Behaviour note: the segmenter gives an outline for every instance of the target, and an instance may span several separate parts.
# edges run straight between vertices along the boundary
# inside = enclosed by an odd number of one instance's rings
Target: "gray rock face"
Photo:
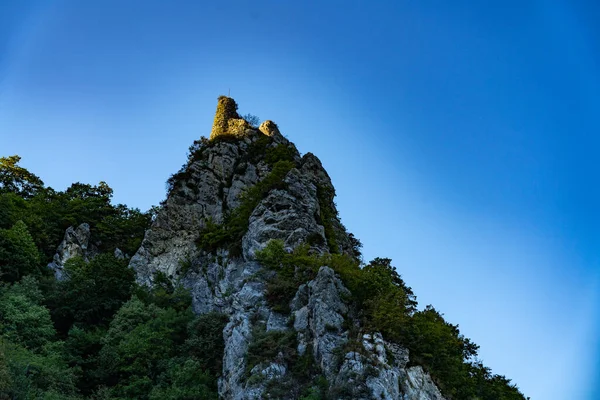
[[[281,239],[289,250],[306,241],[311,234],[317,234],[320,238],[319,242],[326,243],[324,227],[317,223],[315,216],[319,214],[319,203],[317,198],[316,187],[311,181],[309,176],[303,174],[297,169],[292,169],[283,181],[287,184],[287,190],[273,190],[266,198],[262,200],[251,215],[247,234],[243,237],[244,258],[253,259],[256,251],[265,247],[269,240],[276,239]],[[320,250],[324,251],[325,247],[321,246]]]
[[[130,267],[136,270],[138,282],[150,285],[154,272],[160,271],[171,277],[177,276],[182,264],[194,259],[198,254],[195,242],[208,220],[217,223],[222,222],[225,211],[238,206],[238,197],[242,190],[255,184],[265,175],[253,165],[240,163],[241,156],[247,149],[252,140],[248,139],[233,143],[221,142],[203,152],[201,157],[188,165],[185,179],[175,185],[171,194],[167,199],[152,225],[151,229],[147,231],[141,246],[130,262]]]
[[[403,371],[405,373],[401,376],[402,388],[401,386],[402,395],[401,399],[406,400],[442,400],[443,398],[439,390],[434,383],[429,375],[425,372],[423,370],[421,366],[415,366]]]
[[[328,267],[321,267],[315,279],[306,284],[301,286],[292,302],[292,310],[294,314],[294,328],[298,333],[298,352],[302,355],[307,349],[312,348],[314,358],[328,379],[332,378],[336,373],[336,358],[335,351],[348,341],[348,332],[344,330],[343,325],[348,308],[342,299],[343,296],[350,296],[349,292],[335,275],[334,271]]]
[[[409,358],[408,351],[397,344],[386,342],[380,333],[364,334],[359,338],[352,338],[349,331],[344,329],[346,323],[351,317],[347,306],[344,301],[350,294],[331,268],[322,267],[314,280],[300,287],[291,303],[294,319],[294,328],[297,332],[298,342],[298,352],[301,354],[312,347],[314,358],[324,374],[332,384],[330,395],[356,399],[417,400],[444,400],[428,374],[419,367],[406,368]],[[344,348],[352,349],[343,353]]]
[[[72,258],[77,257],[81,257],[88,260],[94,256],[97,252],[94,246],[89,243],[91,234],[90,231],[90,226],[86,223],[82,223],[76,228],[71,227],[67,228],[63,241],[59,245],[51,263],[48,264],[48,268],[53,270],[57,280],[61,280],[65,278],[64,273],[64,267],[66,262]]]
[[[310,153],[301,158],[293,147],[295,167],[285,176],[283,184],[267,193],[250,214],[248,229],[241,239],[242,255],[233,257],[225,247],[209,252],[199,249],[196,243],[208,222],[222,223],[228,212],[240,205],[240,194],[266,177],[272,171],[263,154],[256,154],[256,148],[268,134],[269,147],[292,144],[280,134],[276,125],[268,120],[258,130],[249,130],[236,140],[222,140],[200,148],[173,182],[172,189],[137,252],[129,262],[141,284],[151,284],[155,272],[162,272],[191,291],[194,311],[199,314],[214,311],[223,312],[230,318],[223,332],[225,344],[222,375],[218,382],[220,398],[238,400],[271,398],[267,390],[269,381],[293,381],[293,371],[281,354],[273,360],[256,365],[248,372],[246,356],[257,326],[267,332],[294,332],[297,337],[297,351],[299,355],[312,354],[316,364],[331,384],[331,398],[426,400],[442,399],[428,375],[417,367],[407,368],[408,352],[400,346],[384,341],[380,334],[356,334],[360,329],[346,302],[351,294],[331,268],[323,266],[314,279],[300,286],[290,305],[291,315],[283,315],[270,309],[265,299],[267,271],[255,260],[255,254],[273,239],[282,239],[288,251],[307,241],[315,253],[329,252],[321,210],[324,205],[335,210],[331,180],[317,158]],[[352,243],[340,221],[335,217],[331,222],[339,252],[352,253]],[[296,393],[288,398],[298,398],[300,394]]]

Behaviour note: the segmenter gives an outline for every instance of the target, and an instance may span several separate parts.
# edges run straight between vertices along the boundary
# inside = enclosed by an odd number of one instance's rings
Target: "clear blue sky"
[[[363,242],[365,258],[390,256],[423,305],[432,303],[481,347],[480,356],[494,371],[513,379],[531,399],[600,399],[600,121],[600,9],[595,1],[542,0],[538,1],[241,1],[4,1],[0,2],[0,155],[21,154],[23,164],[55,189],[64,189],[75,180],[93,184],[105,179],[115,190],[115,201],[146,209],[164,199],[166,179],[182,165],[190,142],[210,132],[217,96],[231,92],[243,112],[274,120],[303,153],[310,151],[320,157],[337,187],[337,201],[343,221]]]

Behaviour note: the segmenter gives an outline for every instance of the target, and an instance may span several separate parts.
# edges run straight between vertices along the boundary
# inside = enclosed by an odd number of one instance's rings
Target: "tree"
[[[363,270],[367,276],[371,276],[376,282],[380,290],[387,292],[390,285],[399,290],[403,293],[404,297],[402,306],[409,314],[413,313],[416,309],[417,304],[416,297],[411,287],[407,286],[395,267],[391,266],[392,260],[389,258],[383,258],[377,257],[368,264]]]
[[[242,116],[242,117],[248,124],[254,128],[256,128],[259,126],[260,122],[260,120],[258,116],[249,113]]]
[[[49,310],[41,305],[42,297],[41,293],[37,287],[37,283],[33,277],[26,277],[19,283],[15,284],[11,287],[2,287],[0,290],[0,333],[6,338],[14,343],[18,343],[27,348],[38,352],[42,347],[50,342],[55,337],[55,331],[50,316]]]
[[[187,336],[187,325],[194,317],[189,307],[183,311],[179,311],[173,308],[161,308],[154,304],[146,304],[136,297],[134,297],[119,310],[111,324],[106,336],[103,340],[104,344],[100,354],[100,369],[105,376],[105,381],[115,383],[114,393],[118,396],[129,398],[146,398],[166,368],[165,361],[177,356]]]
[[[21,277],[27,274],[40,274],[40,265],[39,253],[31,236],[28,231],[27,227],[22,221],[18,221],[11,229],[0,229],[0,280],[7,282],[15,282],[21,279]]]
[[[58,282],[50,302],[53,309],[53,317],[59,329],[65,334],[74,322],[83,327],[107,326],[115,313],[130,297],[134,288],[135,272],[129,268],[124,260],[120,260],[109,254],[102,254],[93,258],[89,263],[80,258],[74,258],[68,261],[64,268],[68,279]]]
[[[5,368],[8,372],[8,379],[5,378],[4,382],[0,382],[0,399],[56,399],[73,400],[77,399],[75,386],[76,378],[75,371],[68,367],[63,357],[61,342],[55,342],[45,346],[42,352],[35,352],[20,345],[11,342],[0,336],[0,353],[3,353],[5,360]],[[3,368],[0,354],[0,372]]]
[[[160,383],[154,387],[150,394],[150,400],[214,400],[218,399],[218,394],[214,387],[215,379],[209,373],[202,369],[201,363],[192,359],[188,359],[183,361],[176,359],[171,359],[168,364],[167,369],[160,378]]]
[[[35,195],[44,185],[43,181],[38,177],[24,168],[18,165],[21,159],[21,157],[17,155],[6,157],[0,157],[0,192],[10,192],[15,193],[25,198]]]
[[[429,305],[422,311],[417,312],[412,316],[410,328],[410,338],[407,344],[411,355],[411,361],[424,366],[436,379],[444,394],[454,399],[472,398],[473,382],[471,378],[469,365],[466,361],[473,358],[477,355],[478,346],[462,335],[459,330],[457,325],[453,325],[445,321],[441,313]]]

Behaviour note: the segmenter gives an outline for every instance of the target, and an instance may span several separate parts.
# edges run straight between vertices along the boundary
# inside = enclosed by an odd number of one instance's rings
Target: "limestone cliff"
[[[385,340],[380,333],[363,331],[349,309],[349,291],[332,269],[324,264],[314,277],[299,287],[286,312],[272,310],[265,297],[269,273],[256,259],[256,253],[274,239],[282,240],[287,251],[306,243],[313,254],[344,253],[354,256],[353,240],[339,220],[333,199],[335,191],[327,173],[313,154],[300,155],[293,144],[283,137],[274,123],[268,120],[255,130],[237,115],[235,101],[221,96],[210,140],[197,141],[191,148],[188,162],[169,182],[169,194],[138,251],[129,262],[141,284],[151,284],[156,274],[161,273],[191,290],[195,312],[220,311],[230,318],[223,332],[225,343],[222,375],[219,382],[219,394],[225,399],[299,398],[297,377],[282,351],[269,360],[249,365],[248,350],[259,335],[277,331],[281,338],[291,337],[298,357],[310,356],[318,373],[328,379],[331,398],[378,399],[443,399],[427,373],[417,366],[408,367],[409,353],[399,345]],[[359,348],[346,346],[350,341],[359,343]],[[283,387],[278,393],[273,390],[275,383]]]
[[[81,257],[87,261],[97,253],[96,247],[92,244],[90,242],[91,233],[89,224],[83,223],[76,228],[71,226],[66,230],[63,241],[59,245],[51,263],[47,265],[54,273],[57,280],[63,280],[65,275],[64,268],[67,261],[75,257]]]

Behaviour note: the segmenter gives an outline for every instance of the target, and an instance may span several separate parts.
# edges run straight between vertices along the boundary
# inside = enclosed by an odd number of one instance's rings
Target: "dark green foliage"
[[[235,143],[239,141],[241,137],[237,135],[232,133],[223,133],[209,140],[212,146],[219,144],[217,143]]]
[[[179,260],[179,266],[178,275],[184,276],[189,272],[192,267],[192,262],[189,258],[187,259]]]
[[[309,254],[309,246],[299,246],[291,253],[285,253],[283,242],[279,240],[272,240],[264,249],[256,253],[257,260],[270,269],[277,272],[268,280],[267,284],[265,297],[270,307],[276,311],[283,313],[290,313],[289,305],[300,285],[314,278],[319,267],[326,264],[319,265],[321,260]]]
[[[111,252],[117,247],[131,255],[137,250],[154,210],[147,213],[111,203],[112,189],[102,182],[97,186],[75,183],[62,193],[43,187],[41,180],[18,166],[19,157],[2,160],[0,167],[0,266],[4,283],[0,283],[0,399],[76,399],[80,398],[131,399],[217,399],[217,378],[220,374],[224,345],[222,331],[228,319],[217,313],[195,318],[191,310],[191,294],[162,274],[156,274],[152,288],[136,287],[133,270],[127,268],[127,261],[114,258]],[[70,259],[65,268],[66,280],[58,282],[51,278],[45,265],[53,256],[66,228],[83,222],[90,223],[93,244],[101,253],[87,262],[81,259]],[[193,151],[197,154],[206,143],[201,141]]]
[[[10,392],[12,389],[12,378],[11,374],[9,370],[8,361],[5,354],[4,346],[0,346],[0,399],[8,399],[12,397]]]
[[[214,376],[220,376],[222,372],[222,361],[225,343],[223,337],[223,330],[228,321],[228,316],[216,312],[212,312],[200,316],[193,320],[188,327],[188,338],[185,343],[183,349],[183,353],[193,357],[201,368],[210,372]]]
[[[252,212],[261,200],[273,189],[283,188],[284,184],[283,180],[287,174],[295,165],[289,161],[278,161],[268,175],[254,186],[245,191],[240,198],[241,202],[240,206],[233,210],[226,216],[223,224],[219,225],[212,223],[212,221],[207,221],[204,229],[197,242],[198,246],[207,251],[214,251],[218,248],[223,247],[227,244],[233,256],[240,254],[240,242],[242,237],[248,229],[249,219]]]
[[[0,337],[0,352],[4,357],[4,365],[5,379],[4,383],[0,383],[0,398],[21,399],[77,399],[76,378],[75,371],[68,367],[63,357],[60,343],[56,343],[45,348],[43,352],[34,352],[20,345],[12,343]]]
[[[66,229],[70,226],[77,226],[85,221],[90,225],[92,234],[91,241],[102,251],[111,252],[117,247],[131,255],[136,251],[150,222],[151,212],[143,213],[136,209],[130,209],[122,205],[115,206],[110,203],[111,189],[101,182],[99,186],[75,184],[64,192],[57,192],[49,188],[44,188],[29,198],[22,198],[13,193],[0,193],[0,228],[9,228],[20,219],[27,225],[36,245],[43,255],[42,264],[48,263],[56,252],[56,248],[63,238]]]
[[[90,395],[95,390],[97,386],[103,383],[99,378],[98,369],[100,368],[99,359],[99,353],[102,347],[102,342],[107,330],[107,327],[92,327],[87,330],[74,325],[69,331],[65,343],[65,357],[69,365],[79,370],[78,375],[77,386],[81,393],[85,395]]]
[[[216,378],[220,375],[224,346],[222,331],[228,319],[221,314],[211,313],[195,318],[190,308],[191,300],[189,295],[182,297],[178,288],[166,287],[161,277],[155,278],[156,288],[147,290],[143,300],[135,297],[123,305],[112,321],[109,329],[102,341],[103,346],[99,354],[98,375],[108,388],[104,391],[119,398],[152,399],[217,399]]]
[[[247,353],[247,373],[249,374],[255,366],[259,365],[264,369],[272,362],[282,363],[291,368],[285,376],[270,380],[266,382],[265,398],[278,399],[287,399],[298,398],[300,394],[313,392],[318,393],[320,388],[315,382],[319,376],[320,372],[314,361],[311,348],[306,349],[305,353],[300,357],[297,352],[297,343],[295,331],[266,331],[264,327],[260,325],[253,330],[252,337]],[[259,373],[249,377],[249,382],[259,382],[266,377]]]
[[[191,177],[191,173],[187,166],[188,165],[184,165],[178,172],[171,175],[168,179],[166,183],[166,187],[167,195],[168,196],[172,195],[176,189],[178,189],[183,182],[188,181]],[[183,191],[181,195],[183,195]]]
[[[322,375],[314,360],[312,347],[308,346],[303,355],[299,355],[297,351],[297,340],[295,331],[266,331],[264,326],[259,325],[253,330],[252,337],[247,353],[247,367],[246,371],[249,375],[255,366],[260,365],[264,368],[273,361],[287,365],[290,369],[286,375],[266,382],[265,398],[282,399],[294,398],[325,399],[328,388],[328,382]],[[249,382],[258,382],[265,378],[260,374],[256,374],[249,377]]]
[[[248,161],[253,163],[257,163],[265,157],[267,150],[273,141],[272,138],[263,134],[259,134],[258,138],[254,142],[249,145],[247,152],[245,156],[246,160],[241,161]]]
[[[151,216],[149,212],[143,213],[138,209],[130,209],[124,205],[120,204],[113,207],[112,212],[96,223],[95,227],[92,231],[92,240],[100,243],[101,250],[112,251],[116,248],[118,248],[131,257],[137,251],[141,244],[146,230],[149,226]]]
[[[50,262],[68,226],[77,226],[84,222],[90,224],[92,236],[90,241],[102,251],[112,252],[117,246],[126,253],[132,255],[137,249],[150,222],[151,212],[143,213],[136,209],[130,209],[123,205],[111,205],[113,191],[104,181],[95,186],[75,182],[63,193],[43,186],[43,182],[33,174],[18,165],[20,156],[0,158],[0,229],[10,229],[17,221],[22,220],[28,228],[35,244],[44,256],[40,261],[43,265]]]
[[[351,233],[349,233],[348,236],[351,245],[354,258],[358,260],[360,260],[362,255],[361,251],[362,245],[361,241],[357,238]]]
[[[387,338],[406,346],[410,351],[411,361],[422,366],[429,371],[445,395],[452,399],[468,399],[477,397],[483,399],[524,399],[523,395],[502,376],[491,375],[482,365],[471,361],[476,357],[478,346],[459,333],[458,326],[447,323],[439,312],[429,306],[422,311],[416,311],[417,302],[414,293],[405,283],[387,258],[377,258],[362,267],[350,256],[336,254],[310,255],[308,246],[299,246],[291,253],[286,253],[282,242],[274,240],[256,254],[258,261],[276,274],[268,279],[266,297],[270,306],[283,312],[289,310],[289,303],[295,294],[299,285],[313,278],[321,266],[329,266],[338,274],[352,295],[348,300],[360,318],[362,326],[368,331],[379,331]],[[343,388],[335,388],[337,395],[344,397]],[[360,343],[354,351],[362,349]]]
[[[153,285],[149,287],[144,286],[135,288],[135,296],[143,301],[147,304],[153,304],[163,308],[172,308],[178,311],[187,311],[191,304],[191,296],[188,290],[184,289],[181,285],[174,285],[172,281],[164,273],[159,271],[154,274],[153,281]]]
[[[75,398],[76,390],[76,370],[69,368],[64,357],[63,343],[56,341],[56,334],[48,310],[41,303],[44,297],[37,286],[37,282],[32,277],[26,276],[21,282],[11,286],[3,285],[0,290],[0,398],[22,399],[47,398],[66,399]]]
[[[138,300],[134,299],[130,307],[138,308],[137,313],[133,312],[133,319],[128,319],[124,317],[132,312],[125,308],[125,314],[117,314],[105,338],[105,344],[101,351],[101,365],[106,372],[113,372],[118,379],[118,383],[115,388],[115,394],[128,398],[146,398],[160,375],[165,371],[164,361],[176,356],[178,346],[182,345],[185,339],[187,325],[193,317],[191,312],[180,312],[171,308],[165,309],[158,307],[153,304],[147,305]]]
[[[406,327],[408,318],[415,311],[417,303],[411,288],[406,285],[391,263],[390,258],[376,258],[360,270],[362,277],[360,287],[355,287],[353,291],[358,294],[357,299],[360,303],[360,307],[364,315],[365,324],[378,330],[387,337],[393,340],[402,341],[406,336]]]
[[[412,362],[425,366],[439,384],[442,391],[451,398],[468,398],[468,392],[471,388],[469,372],[469,364],[465,362],[476,356],[478,347],[468,339],[461,335],[457,326],[447,323],[439,312],[429,305],[422,311],[417,312],[413,315],[409,329],[408,344],[412,357]]]
[[[26,275],[21,282],[10,286],[4,285],[0,287],[0,334],[5,338],[30,350],[39,351],[55,337],[55,332],[48,309],[41,304],[43,297],[34,278]]]
[[[4,193],[0,191],[0,229],[9,229],[27,212],[28,202],[22,197],[14,193],[8,192]]]
[[[38,398],[75,399],[79,393],[87,397],[96,393],[99,398],[143,399],[217,399],[217,378],[220,374],[224,347],[222,332],[227,320],[225,315],[213,313],[194,318],[189,292],[172,283],[162,274],[156,274],[153,288],[139,288],[134,291],[142,298],[136,296],[124,303],[133,289],[130,271],[111,256],[99,255],[89,263],[77,260],[68,266],[69,280],[59,283],[51,294],[63,301],[56,303],[49,301],[53,314],[60,314],[63,330],[75,323],[68,331],[65,342],[59,342],[51,320],[49,310],[42,305],[43,296],[32,277],[26,276],[18,284],[0,286],[0,398]]]
[[[45,186],[44,185],[41,179],[24,168],[18,165],[21,159],[21,157],[17,155],[6,157],[0,157],[0,192],[7,192],[14,193],[23,198],[28,198],[34,195]]]
[[[206,251],[213,252],[218,248],[226,243],[231,242],[235,236],[225,224],[215,224],[212,219],[207,219],[203,230],[197,242],[198,246]]]
[[[321,234],[317,232],[313,232],[308,236],[306,241],[309,245],[314,246],[321,246],[325,244],[325,240]]]
[[[299,286],[302,282],[298,282],[287,274],[280,273],[276,278],[272,278],[267,284],[265,297],[268,303],[274,311],[286,314],[290,312],[289,304],[293,298]],[[285,279],[289,277],[293,279]]]
[[[180,360],[176,359],[171,359],[168,363],[166,370],[160,377],[158,385],[154,386],[149,395],[149,400],[217,400],[218,397],[215,386],[215,377],[203,370],[200,362],[193,359]]]
[[[336,232],[334,226],[334,222],[338,216],[336,209],[333,206],[333,200],[336,194],[323,186],[319,185],[317,188],[317,193],[320,209],[320,219],[325,231],[325,236],[329,247],[329,251],[333,254],[340,253]]]
[[[26,225],[21,221],[17,221],[10,229],[0,229],[0,280],[6,282],[14,282],[20,280],[22,276],[29,274],[41,275],[39,253],[28,230]]]
[[[328,397],[329,388],[329,384],[327,380],[324,376],[317,376],[312,383],[312,385],[308,387],[300,398],[300,400],[326,400],[331,397]]]
[[[270,165],[275,165],[279,161],[288,161],[293,162],[297,155],[297,151],[292,147],[288,145],[284,144],[279,144],[274,147],[267,147],[265,154],[265,161]]]
[[[479,362],[474,362],[469,366],[471,378],[475,383],[474,387],[470,388],[469,393],[471,396],[481,400],[522,400],[523,396],[518,389],[514,385],[510,383],[510,380],[500,375],[496,375],[492,374],[489,368],[485,367]]]
[[[58,328],[63,332],[67,332],[74,323],[84,327],[107,326],[115,313],[126,300],[131,296],[134,286],[135,274],[133,270],[128,268],[126,261],[118,259],[109,254],[103,254],[93,258],[89,263],[80,258],[70,259],[65,268],[65,273],[69,278],[58,282],[48,302],[52,309],[52,314]]]
[[[258,327],[253,330],[252,339],[248,347],[247,354],[247,371],[249,374],[253,367],[261,363],[272,361],[281,353],[283,357],[282,361],[288,363],[296,356],[296,335],[294,331],[271,331],[267,332],[263,327]]]

